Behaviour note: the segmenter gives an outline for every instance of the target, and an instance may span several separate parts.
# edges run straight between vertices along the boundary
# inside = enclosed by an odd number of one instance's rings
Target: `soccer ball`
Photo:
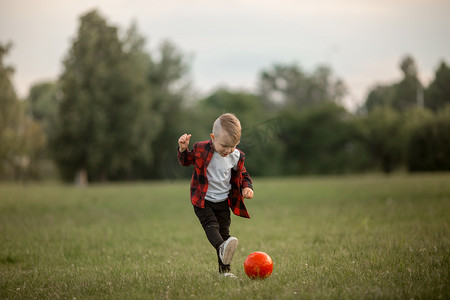
[[[259,252],[254,252],[249,255],[246,259],[244,263],[244,268],[245,272],[249,278],[254,279],[263,279],[268,277],[271,275],[273,268],[273,262],[270,256],[263,252],[257,251]]]

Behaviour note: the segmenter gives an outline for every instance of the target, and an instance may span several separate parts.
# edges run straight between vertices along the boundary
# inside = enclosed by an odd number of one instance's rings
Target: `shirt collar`
[[[207,146],[206,148],[208,151],[213,153],[215,151],[212,143],[212,139],[210,139],[207,144],[208,148]]]

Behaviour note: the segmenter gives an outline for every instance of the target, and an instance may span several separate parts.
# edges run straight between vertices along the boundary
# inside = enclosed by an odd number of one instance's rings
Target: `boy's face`
[[[213,134],[210,135],[212,140],[213,146],[215,151],[219,153],[222,157],[226,157],[236,149],[237,144],[233,144],[227,135],[227,134],[222,133],[217,137]]]

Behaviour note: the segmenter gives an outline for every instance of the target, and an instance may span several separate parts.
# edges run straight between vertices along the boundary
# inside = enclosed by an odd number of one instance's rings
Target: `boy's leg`
[[[209,241],[214,248],[218,249],[219,247],[224,241],[220,233],[220,227],[215,213],[212,206],[213,203],[205,201],[205,207],[201,208],[194,206],[194,210],[204,230]]]
[[[219,227],[219,231],[222,238],[225,242],[229,237],[230,239],[229,229],[231,222],[230,210],[227,201],[223,201],[215,204],[215,214],[218,221]],[[217,247],[217,252],[219,267],[219,273],[226,273],[230,272],[230,264],[224,264],[220,258],[219,254],[219,250]]]
[[[227,201],[223,201],[216,204],[214,208],[215,213],[219,226],[219,231],[221,236],[224,241],[228,239],[230,237],[229,230],[231,223],[231,218],[229,206]]]
[[[194,210],[204,230],[209,241],[216,250],[218,258],[219,268],[219,273],[226,273],[230,271],[230,264],[225,265],[220,258],[219,253],[219,246],[226,240],[230,237],[229,232],[229,228],[231,223],[230,212],[227,201],[216,203],[212,203],[205,200],[205,207],[201,208],[194,206]]]

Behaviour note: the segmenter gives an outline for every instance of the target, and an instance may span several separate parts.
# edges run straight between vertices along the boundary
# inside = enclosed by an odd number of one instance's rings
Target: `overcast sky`
[[[364,100],[370,87],[377,83],[390,83],[400,79],[399,62],[404,55],[409,54],[416,60],[422,82],[427,85],[440,62],[444,60],[450,65],[450,0],[202,0],[0,0],[0,43],[11,41],[14,45],[5,62],[15,67],[14,84],[20,97],[26,97],[31,85],[44,80],[55,80],[62,71],[62,60],[67,53],[76,34],[80,16],[95,8],[109,23],[123,30],[127,29],[133,20],[137,23],[139,32],[146,37],[148,50],[153,52],[162,40],[169,39],[185,54],[192,57],[190,73],[194,88],[206,94],[219,86],[255,90],[259,71],[270,68],[274,63],[296,63],[307,72],[311,72],[320,64],[329,64],[335,75],[343,79],[351,92],[346,103],[351,106]]]

